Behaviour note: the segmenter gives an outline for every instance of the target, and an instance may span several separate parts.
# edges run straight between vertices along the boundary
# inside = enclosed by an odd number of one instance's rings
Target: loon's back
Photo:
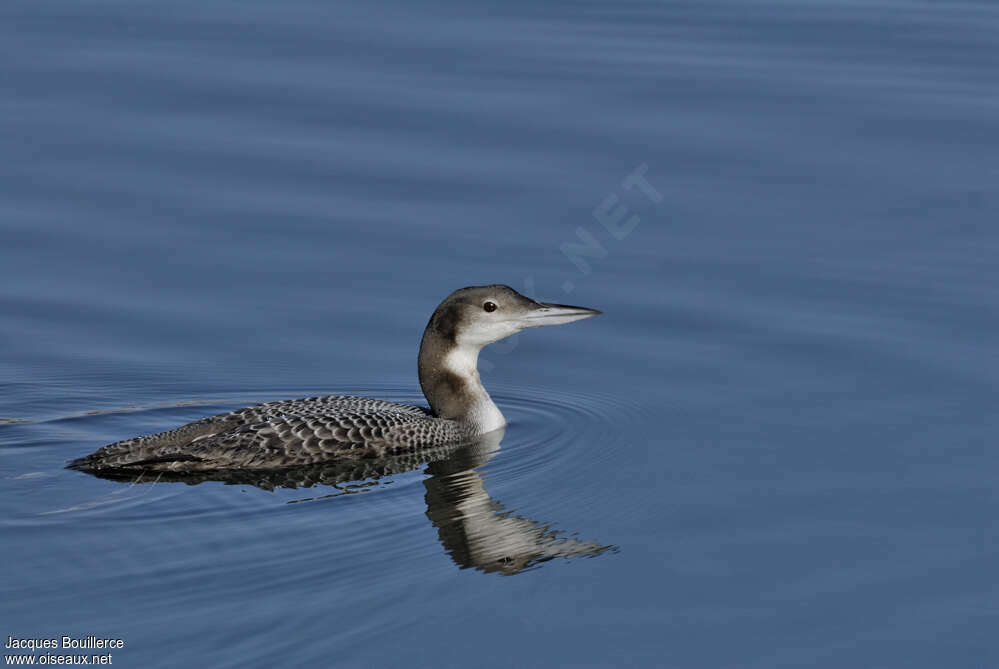
[[[106,470],[198,471],[227,469],[288,467],[328,462],[345,458],[384,457],[436,446],[458,445],[473,436],[459,423],[434,417],[421,407],[369,398],[348,396],[328,396],[269,402],[202,419],[170,431],[116,442],[69,464],[72,468],[89,471]]]

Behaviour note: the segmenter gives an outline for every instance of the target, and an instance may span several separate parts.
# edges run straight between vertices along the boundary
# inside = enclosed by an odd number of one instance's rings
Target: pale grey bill
[[[601,311],[584,307],[546,303],[537,303],[537,307],[524,316],[523,320],[528,327],[532,327],[565,324],[601,314]]]

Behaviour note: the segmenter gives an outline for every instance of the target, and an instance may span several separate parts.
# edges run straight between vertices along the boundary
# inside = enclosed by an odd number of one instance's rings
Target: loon
[[[504,285],[466,287],[451,293],[434,311],[423,334],[418,359],[419,382],[430,409],[371,398],[351,396],[315,397],[269,402],[198,420],[170,431],[115,442],[68,464],[69,468],[95,473],[138,471],[187,473],[223,470],[273,469],[364,458],[383,458],[430,449],[457,446],[505,427],[506,421],[482,385],[476,365],[481,348],[528,328],[564,324],[601,314],[598,310],[574,306],[537,302]]]

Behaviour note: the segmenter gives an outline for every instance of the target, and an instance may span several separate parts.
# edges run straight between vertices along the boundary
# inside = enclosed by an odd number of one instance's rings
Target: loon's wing
[[[455,422],[435,419],[420,407],[367,398],[334,396],[270,402],[203,419],[170,431],[114,443],[71,463],[70,467],[83,470],[122,469],[185,471],[237,468],[275,468],[326,462],[341,458],[378,457],[414,451],[422,447],[458,443],[467,437]]]

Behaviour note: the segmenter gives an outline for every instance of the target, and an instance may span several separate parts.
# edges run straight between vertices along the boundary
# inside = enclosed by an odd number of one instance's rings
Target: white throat
[[[470,395],[464,399],[467,408],[462,420],[474,426],[476,433],[482,434],[502,428],[507,424],[504,417],[483,386],[477,368],[477,363],[480,347],[470,346],[459,346],[450,351],[443,357],[442,367],[465,381],[465,391]]]

